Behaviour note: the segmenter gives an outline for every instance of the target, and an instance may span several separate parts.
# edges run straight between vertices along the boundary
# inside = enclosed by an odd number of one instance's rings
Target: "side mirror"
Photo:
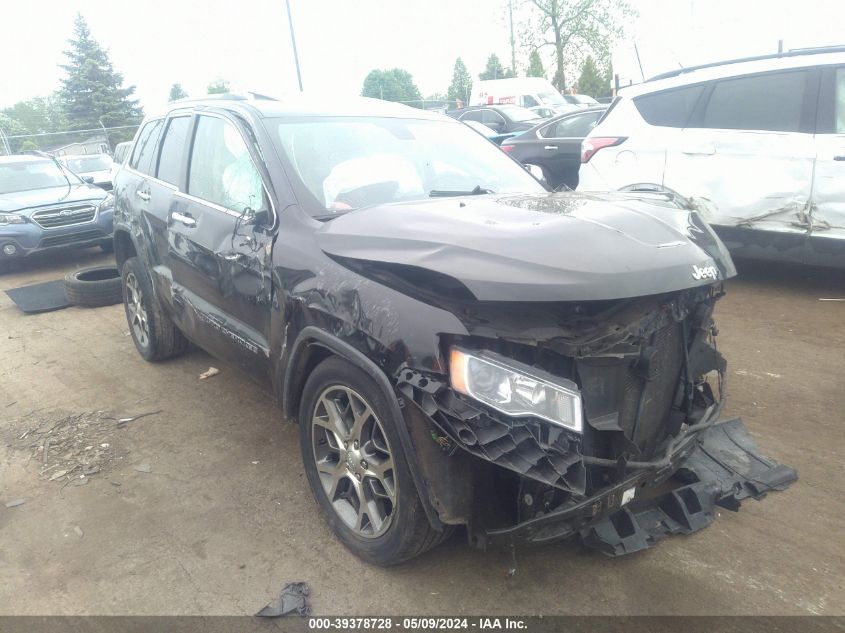
[[[95,179],[91,176],[82,176],[81,178],[84,183],[89,184],[93,184]]]
[[[256,211],[251,209],[247,209],[244,215],[243,224],[254,226],[268,226],[270,223],[271,217],[268,209],[263,209]]]

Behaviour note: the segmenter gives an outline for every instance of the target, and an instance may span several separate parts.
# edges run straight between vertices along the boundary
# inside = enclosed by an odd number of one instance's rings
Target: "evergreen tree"
[[[65,52],[67,63],[59,66],[66,72],[59,94],[69,129],[92,129],[102,126],[120,126],[138,124],[144,115],[137,100],[129,98],[134,94],[135,86],[123,87],[123,76],[114,70],[107,53],[92,36],[85,19],[78,13],[74,25],[74,38],[69,40],[70,48]]]
[[[447,92],[447,99],[450,101],[461,101],[465,105],[469,102],[472,86],[472,78],[461,58],[457,57],[454,65],[452,81]]]
[[[516,76],[514,70],[510,68],[506,69],[502,66],[498,56],[494,53],[488,58],[485,69],[479,76],[479,80],[487,80],[508,78],[512,78]]]
[[[545,77],[545,73],[538,50],[534,50],[530,55],[527,73],[527,77]]]
[[[600,96],[609,90],[609,85],[608,76],[605,71],[600,70],[593,57],[588,55],[583,63],[581,73],[577,83],[577,89],[580,93],[595,97]]]
[[[189,96],[187,92],[185,92],[180,83],[174,83],[171,87],[168,99],[169,102],[173,102],[183,98],[187,98]]]

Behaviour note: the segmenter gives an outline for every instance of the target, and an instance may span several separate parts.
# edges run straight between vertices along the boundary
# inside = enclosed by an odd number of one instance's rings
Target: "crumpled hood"
[[[435,199],[369,207],[354,211],[327,222],[316,235],[321,250],[330,255],[372,262],[384,262],[426,269],[458,279],[480,301],[575,301],[615,299],[656,294],[711,284],[737,274],[727,250],[695,211],[686,210],[648,195],[625,193],[589,194],[569,192],[549,194],[473,196]]]
[[[72,186],[69,191],[67,186],[63,186],[9,193],[0,195],[0,212],[18,212],[25,216],[38,207],[57,204],[68,204],[85,201],[91,201],[94,205],[98,203],[109,194],[99,187],[87,184],[81,185],[77,184]]]

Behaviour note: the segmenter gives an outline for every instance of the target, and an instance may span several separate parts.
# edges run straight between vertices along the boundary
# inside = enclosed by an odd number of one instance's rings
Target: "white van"
[[[572,107],[547,79],[535,77],[513,78],[481,81],[473,84],[473,92],[470,105],[483,105],[512,104],[527,108],[539,106],[548,106],[563,112],[570,111]]]
[[[845,267],[845,47],[796,51],[675,71],[624,90],[583,142],[578,190],[668,189],[700,203],[703,215],[735,256]]]

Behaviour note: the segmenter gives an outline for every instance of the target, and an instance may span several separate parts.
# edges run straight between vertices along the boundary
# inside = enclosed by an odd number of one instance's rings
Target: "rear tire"
[[[405,422],[394,420],[385,395],[375,382],[359,368],[338,357],[331,357],[318,365],[307,379],[303,392],[299,416],[300,445],[307,479],[324,518],[340,541],[350,550],[365,561],[379,565],[396,564],[422,554],[442,541],[450,531],[437,532],[430,524],[408,468],[396,426]]]
[[[188,346],[188,341],[163,311],[159,302],[153,293],[152,283],[146,268],[137,257],[132,257],[123,264],[121,276],[123,299],[130,334],[139,353],[147,361],[153,362],[175,357],[184,353]]]

